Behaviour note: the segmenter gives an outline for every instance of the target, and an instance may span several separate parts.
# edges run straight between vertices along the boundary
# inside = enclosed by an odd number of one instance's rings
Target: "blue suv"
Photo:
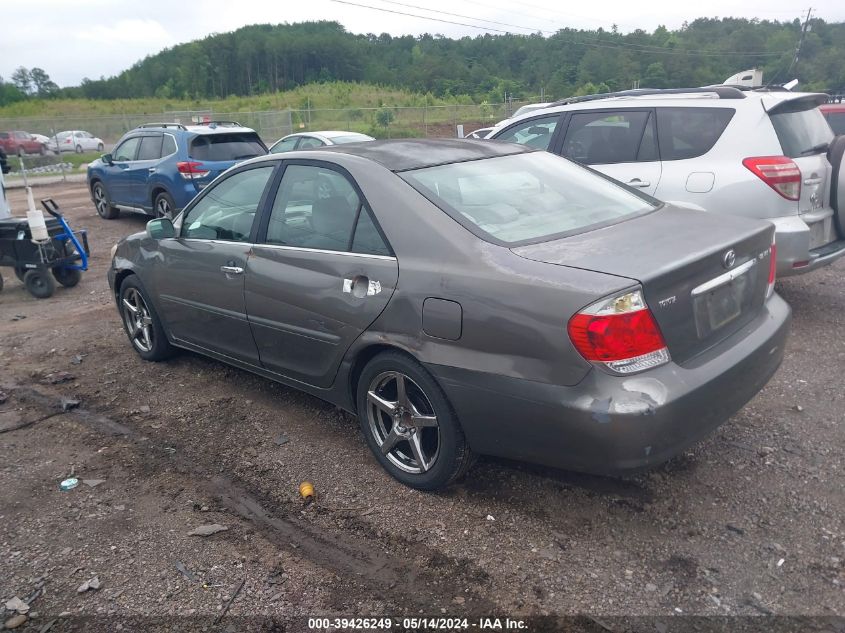
[[[173,217],[201,190],[219,174],[240,161],[266,154],[268,150],[255,131],[230,121],[214,121],[206,123],[187,126],[176,123],[154,123],[142,125],[123,136],[111,153],[104,155],[90,164],[87,171],[87,180],[92,199],[100,216],[106,219],[117,218],[121,210],[138,211],[157,217]]]

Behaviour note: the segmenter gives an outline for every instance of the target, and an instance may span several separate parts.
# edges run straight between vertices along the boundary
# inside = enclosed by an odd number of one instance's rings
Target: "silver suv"
[[[746,90],[722,86],[683,90],[639,90],[575,98],[500,123],[486,138],[516,142],[547,150],[588,165],[628,185],[665,201],[697,209],[764,219],[776,224],[778,276],[800,274],[828,264],[845,254],[845,176],[841,171],[843,143],[837,141],[817,106],[826,101],[826,95],[780,91]]]

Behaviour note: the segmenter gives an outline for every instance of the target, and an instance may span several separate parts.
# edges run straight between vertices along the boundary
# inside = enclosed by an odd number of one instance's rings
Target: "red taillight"
[[[194,161],[183,161],[177,163],[177,169],[184,179],[202,178],[208,175],[209,171],[208,169],[203,169],[203,163]]]
[[[767,291],[766,295],[767,297],[771,296],[774,291],[774,289],[776,278],[776,245],[773,237],[773,240],[770,251],[770,261]]]
[[[743,165],[755,174],[769,186],[786,199],[796,201],[800,199],[801,183],[801,173],[796,163],[791,159],[785,156],[768,156],[764,157],[751,157],[743,159]]]
[[[568,333],[573,344],[586,360],[603,363],[615,372],[626,374],[644,370],[668,362],[669,356],[666,344],[657,324],[640,291],[630,293],[594,304],[574,315],[568,323]]]

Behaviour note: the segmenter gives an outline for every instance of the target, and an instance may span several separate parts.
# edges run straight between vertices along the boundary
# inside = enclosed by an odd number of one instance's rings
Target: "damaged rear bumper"
[[[769,380],[782,361],[791,315],[790,307],[775,294],[755,320],[714,347],[682,366],[672,363],[633,376],[617,377],[594,369],[578,385],[566,387],[436,365],[427,365],[446,392],[455,409],[471,447],[477,452],[586,472],[609,474],[646,468],[663,462],[713,431],[751,399]]]

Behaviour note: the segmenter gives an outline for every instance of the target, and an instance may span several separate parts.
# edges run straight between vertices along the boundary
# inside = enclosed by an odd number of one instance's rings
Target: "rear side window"
[[[572,114],[564,142],[563,155],[573,160],[587,164],[606,164],[655,160],[653,140],[653,135],[649,135],[643,148],[643,158],[638,158],[647,127],[649,123],[650,113],[646,111],[623,111],[609,112],[605,111]]]
[[[162,156],[168,156],[176,152],[177,148],[175,140],[172,136],[165,134],[164,137],[162,151]]]
[[[808,150],[829,142],[834,138],[830,127],[817,107],[791,112],[783,112],[769,115],[785,155],[794,158],[809,154]],[[820,148],[816,153],[824,153],[827,148]]]
[[[256,133],[226,133],[224,134],[206,134],[198,136],[191,141],[191,157],[202,161],[226,161],[243,160],[266,154],[266,150]]]
[[[142,137],[138,153],[137,160],[154,160],[161,157],[162,136],[146,136]]]
[[[688,159],[700,156],[710,151],[723,133],[735,112],[733,108],[704,108],[657,108],[657,127],[660,156],[663,161]]]
[[[547,150],[549,146],[555,129],[560,118],[560,114],[549,117],[537,118],[522,122],[506,130],[500,135],[495,140],[519,143],[537,149]]]
[[[845,112],[831,112],[826,114],[826,118],[835,135],[845,134]]]

